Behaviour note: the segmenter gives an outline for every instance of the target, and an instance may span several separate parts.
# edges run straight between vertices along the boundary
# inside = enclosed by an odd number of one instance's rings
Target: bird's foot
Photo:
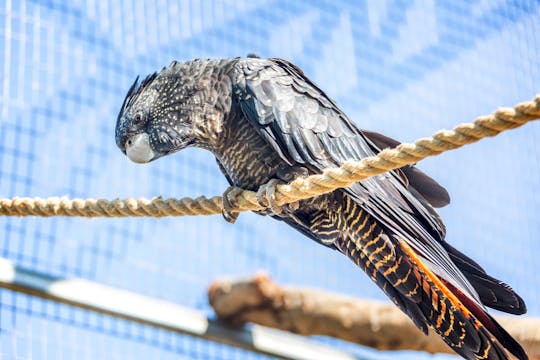
[[[276,204],[276,186],[282,184],[286,184],[286,182],[280,179],[271,179],[269,182],[261,186],[257,192],[256,198],[258,202],[261,206],[265,207],[265,210],[260,211],[257,213],[264,215],[278,215],[291,214],[295,212],[299,207],[299,202],[297,201],[292,203],[281,205],[281,206]]]
[[[233,186],[229,186],[224,192],[222,196],[223,206],[222,215],[226,221],[232,224],[236,221],[239,215],[239,212],[232,210],[237,208],[238,204],[237,205],[236,197],[244,190]]]

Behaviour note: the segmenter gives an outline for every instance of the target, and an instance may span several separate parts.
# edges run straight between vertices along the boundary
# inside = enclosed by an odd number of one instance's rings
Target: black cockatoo
[[[349,159],[359,160],[377,153],[380,149],[397,145],[396,141],[380,134],[359,129],[322,90],[317,87],[299,68],[285,60],[249,57],[220,60],[196,60],[183,63],[176,62],[140,82],[136,80],[128,92],[117,119],[116,130],[116,144],[131,160],[140,163],[148,162],[191,146],[207,149],[215,155],[220,168],[232,186],[255,191],[264,185],[271,207],[266,213],[288,224],[315,241],[341,252],[367,273],[395,304],[409,316],[420,329],[427,333],[428,327],[433,328],[453,350],[467,359],[508,359],[510,353],[521,359],[527,359],[524,349],[487,313],[484,306],[515,314],[523,314],[526,310],[524,302],[509,286],[487,274],[480,265],[445,242],[445,227],[433,207],[445,206],[449,201],[448,193],[439,184],[416,168],[409,166],[361,181],[352,186],[281,208],[272,203],[272,192],[277,181],[291,181],[294,177],[320,173],[326,168],[339,166]],[[230,210],[232,199],[229,192],[224,195],[224,205]],[[236,214],[225,210],[226,219],[234,220]]]

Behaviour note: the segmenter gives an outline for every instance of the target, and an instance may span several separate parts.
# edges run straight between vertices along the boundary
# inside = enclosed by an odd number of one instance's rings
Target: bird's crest
[[[139,83],[139,75],[135,80],[128,91],[128,92],[122,106],[123,111],[126,107],[130,106],[140,93],[147,88],[152,81],[157,77],[158,73],[154,72],[144,78],[142,82]]]

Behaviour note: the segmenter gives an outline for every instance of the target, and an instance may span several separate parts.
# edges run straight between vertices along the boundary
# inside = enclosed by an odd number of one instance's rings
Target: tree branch
[[[438,335],[430,331],[429,336],[424,336],[404,314],[394,305],[374,301],[362,300],[312,289],[280,287],[264,274],[259,274],[251,279],[244,280],[224,279],[214,281],[208,292],[209,302],[220,319],[232,324],[241,325],[247,322],[251,322],[304,335],[326,335],[382,350],[415,350],[433,353],[453,353],[451,349],[442,341]],[[524,318],[496,317],[502,326],[520,342],[532,360],[540,360],[540,319]]]

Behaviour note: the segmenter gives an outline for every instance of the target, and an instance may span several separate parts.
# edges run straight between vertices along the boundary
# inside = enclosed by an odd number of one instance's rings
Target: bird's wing
[[[303,165],[315,173],[320,173],[325,168],[338,166],[350,159],[358,160],[375,154],[373,148],[362,133],[338,108],[336,104],[289,63],[283,60],[241,59],[237,65],[238,77],[233,90],[243,112],[255,128],[289,165]],[[407,190],[403,180],[394,172],[389,172],[355,184],[345,190],[354,198],[371,212],[377,218],[398,234],[407,238],[411,245],[437,267],[442,276],[458,278],[456,286],[465,287],[475,296],[471,286],[460,274],[440,244],[444,237],[444,228],[439,218]]]
[[[235,69],[236,76],[233,86],[234,96],[244,114],[258,132],[289,165],[303,165],[313,173],[319,173],[325,168],[338,166],[349,159],[358,160],[375,154],[373,147],[363,134],[329,98],[293,65],[282,59],[239,59]],[[443,245],[445,232],[442,222],[431,207],[408,190],[405,182],[396,172],[392,171],[358,183],[344,190],[394,234],[408,243],[433,272],[478,304],[482,306],[477,292],[452,260]]]

